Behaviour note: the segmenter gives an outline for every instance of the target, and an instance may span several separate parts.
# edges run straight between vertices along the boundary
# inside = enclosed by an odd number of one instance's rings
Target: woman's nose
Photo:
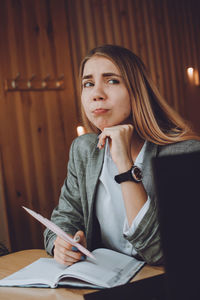
[[[101,101],[106,99],[106,95],[104,89],[100,86],[96,86],[94,90],[93,91],[92,100],[95,101]]]
[[[104,97],[102,96],[95,96],[94,98],[93,96],[93,101],[104,100]]]

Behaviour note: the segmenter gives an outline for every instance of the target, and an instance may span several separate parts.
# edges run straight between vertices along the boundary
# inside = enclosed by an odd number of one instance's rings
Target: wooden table
[[[3,300],[19,300],[36,299],[47,300],[58,300],[77,299],[84,299],[83,295],[89,293],[96,291],[94,290],[85,289],[65,288],[58,288],[54,289],[48,288],[32,288],[10,287],[0,287],[0,299]],[[41,257],[49,257],[45,250],[35,249],[33,250],[26,250],[13,253],[0,257],[0,279],[11,274],[15,272],[36,260]],[[131,281],[134,281],[164,273],[163,267],[157,266],[151,266],[145,265]]]

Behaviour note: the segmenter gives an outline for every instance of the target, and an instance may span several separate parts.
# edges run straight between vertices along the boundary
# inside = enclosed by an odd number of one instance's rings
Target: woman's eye
[[[84,84],[83,82],[83,87],[90,87],[94,85],[92,82],[85,82]]]
[[[110,79],[108,82],[112,84],[119,84],[119,80],[115,79]]]

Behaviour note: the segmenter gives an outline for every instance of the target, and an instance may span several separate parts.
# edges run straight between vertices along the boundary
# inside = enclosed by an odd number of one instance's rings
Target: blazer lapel
[[[94,206],[97,187],[98,182],[101,171],[103,165],[104,155],[105,150],[103,149],[99,150],[95,144],[95,147],[92,151],[89,164],[87,166],[87,170],[86,174],[87,178],[87,184],[86,188],[88,207],[88,214],[86,227],[87,245],[89,249],[93,249],[94,245],[94,244],[98,244],[100,237],[100,233],[99,235],[97,226],[98,227],[96,223],[96,219],[94,216]]]
[[[88,177],[86,189],[87,191],[87,196],[89,211],[89,220],[92,220],[93,210],[93,209],[95,198],[97,187],[98,182],[100,174],[102,169],[104,157],[105,149],[98,150],[100,149],[96,148],[95,148],[93,154],[92,152],[92,157],[88,166],[87,175]],[[90,224],[87,225],[90,226]]]

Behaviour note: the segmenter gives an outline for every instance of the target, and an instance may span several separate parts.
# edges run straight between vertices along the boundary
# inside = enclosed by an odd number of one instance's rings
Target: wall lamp
[[[188,67],[186,73],[187,71],[187,75],[188,81],[189,81],[191,85],[200,86],[199,74],[198,69],[192,67]]]
[[[78,126],[77,129],[77,134],[78,136],[82,135],[86,133],[85,128],[82,126]]]

